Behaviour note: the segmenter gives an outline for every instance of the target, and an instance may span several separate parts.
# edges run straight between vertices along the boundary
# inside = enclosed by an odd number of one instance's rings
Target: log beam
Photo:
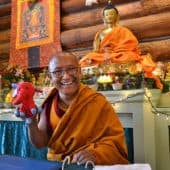
[[[7,15],[10,15],[11,13],[11,3],[7,3],[7,4],[0,5],[0,17]]]
[[[4,64],[2,65],[7,64],[8,64],[9,58],[9,54],[1,54],[0,57],[0,67],[2,70],[1,64]]]
[[[5,54],[9,55],[10,51],[10,43],[4,43],[0,44],[0,56],[4,54]]]
[[[121,4],[118,8],[119,11],[120,9],[120,13],[122,16],[127,15],[134,18],[135,17],[140,17],[142,16],[154,14],[162,12],[168,12],[170,9],[170,0],[163,0],[163,3],[162,0],[150,0],[155,2],[154,3],[150,3],[152,2],[145,4],[147,3],[145,3],[141,0],[142,1],[138,1],[133,3],[132,2],[128,4],[122,5]],[[148,0],[147,1],[148,3]]]
[[[144,6],[145,6],[146,9],[150,7],[151,6],[153,6],[156,10],[156,8],[160,8],[164,6],[165,7],[166,5],[168,9],[169,8],[170,2],[170,0],[141,0],[141,4]]]
[[[72,14],[65,16],[61,18],[61,25],[62,31],[67,30],[69,30],[75,28],[86,27],[94,25],[101,23],[102,23],[102,12],[101,14],[102,9],[100,8],[96,8],[98,9],[95,9],[88,11]]]
[[[93,9],[100,6],[105,6],[107,2],[107,0],[99,0],[98,4],[95,4],[91,6],[85,6],[85,0],[68,0],[63,2],[62,3],[62,14],[68,14],[77,12],[85,10]],[[114,4],[118,4],[131,2],[133,1],[132,0],[118,0],[114,0]],[[134,1],[138,1],[137,0],[133,0]]]
[[[137,37],[140,40],[148,38],[152,38],[157,37],[166,36],[170,35],[170,23],[169,25],[170,17],[170,12],[164,12],[166,13],[161,13],[138,18],[134,19],[127,20],[120,22],[120,24],[126,26],[132,30],[132,31]]]
[[[10,43],[5,43],[1,44],[0,42],[0,64],[3,63],[7,63],[9,61],[10,49]]]
[[[11,15],[7,15],[7,16],[0,17],[0,30],[9,29],[10,28],[11,20]]]
[[[143,54],[144,53],[151,53],[152,57],[153,55],[153,60],[156,61],[165,61],[170,60],[170,39],[165,39],[167,40],[163,40],[148,42],[140,43],[140,48]]]
[[[0,43],[10,42],[10,30],[2,30],[4,31],[0,31]]]
[[[0,5],[11,3],[11,0],[0,0]]]

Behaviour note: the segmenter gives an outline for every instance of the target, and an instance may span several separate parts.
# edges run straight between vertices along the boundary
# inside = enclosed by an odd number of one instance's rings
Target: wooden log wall
[[[140,48],[143,54],[144,53],[150,52],[152,55],[155,61],[170,61],[170,20],[170,0],[113,0],[120,13],[120,24],[129,28],[135,34],[138,39],[140,43]],[[99,4],[94,4],[91,6],[85,6],[85,0],[62,0],[61,11],[61,41],[63,49],[70,51],[77,55],[79,59],[80,58],[90,52],[92,48],[92,44],[94,36],[96,32],[104,27],[102,17],[102,10],[106,3],[106,0],[99,0]],[[8,61],[9,58],[10,40],[11,0],[1,0],[0,3],[0,64]]]
[[[0,68],[4,63],[8,63],[10,50],[10,27],[11,11],[11,0],[1,0],[0,3]]]

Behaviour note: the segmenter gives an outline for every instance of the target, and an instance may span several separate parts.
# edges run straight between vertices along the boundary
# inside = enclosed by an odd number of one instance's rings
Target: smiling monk
[[[32,123],[28,125],[29,137],[33,145],[38,148],[49,147],[47,155],[48,160],[57,161],[62,161],[66,156],[70,156],[73,162],[80,164],[86,163],[88,161],[92,161],[96,164],[101,165],[126,164],[128,163],[127,156],[127,148],[126,148],[124,131],[116,113],[115,112],[112,106],[103,95],[94,91],[87,86],[80,84],[81,73],[77,58],[73,55],[66,52],[56,54],[50,61],[49,66],[49,73],[54,87],[46,99],[43,104],[43,111],[40,115],[39,121],[35,118],[31,118],[33,119]]]

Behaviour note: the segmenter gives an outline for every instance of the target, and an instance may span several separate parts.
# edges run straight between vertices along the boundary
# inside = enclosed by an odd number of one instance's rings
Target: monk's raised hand
[[[30,124],[32,123],[32,119],[34,119],[34,117],[38,114],[42,112],[42,108],[40,107],[36,107],[38,108],[32,109],[30,110],[32,114],[32,116],[28,117],[26,115],[24,111],[21,111],[19,106],[16,106],[14,112],[13,112],[15,116],[21,118],[24,122],[25,120],[25,123],[29,125]]]

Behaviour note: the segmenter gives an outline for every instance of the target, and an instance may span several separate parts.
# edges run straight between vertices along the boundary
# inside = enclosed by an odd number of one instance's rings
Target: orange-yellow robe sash
[[[47,159],[55,161],[62,161],[66,155],[73,156],[74,152],[75,153],[83,149],[89,150],[95,154],[96,160],[96,164],[103,164],[107,165],[114,164],[124,164],[128,163],[127,156],[127,150],[126,146],[125,141],[124,131],[116,113],[110,103],[106,101],[103,95],[95,92],[88,87],[83,85],[82,84],[79,93],[63,116],[59,120],[56,116],[53,105],[50,114],[54,116],[54,120],[50,115],[53,132],[48,144],[49,150],[48,149]],[[57,126],[54,129],[54,124]]]

